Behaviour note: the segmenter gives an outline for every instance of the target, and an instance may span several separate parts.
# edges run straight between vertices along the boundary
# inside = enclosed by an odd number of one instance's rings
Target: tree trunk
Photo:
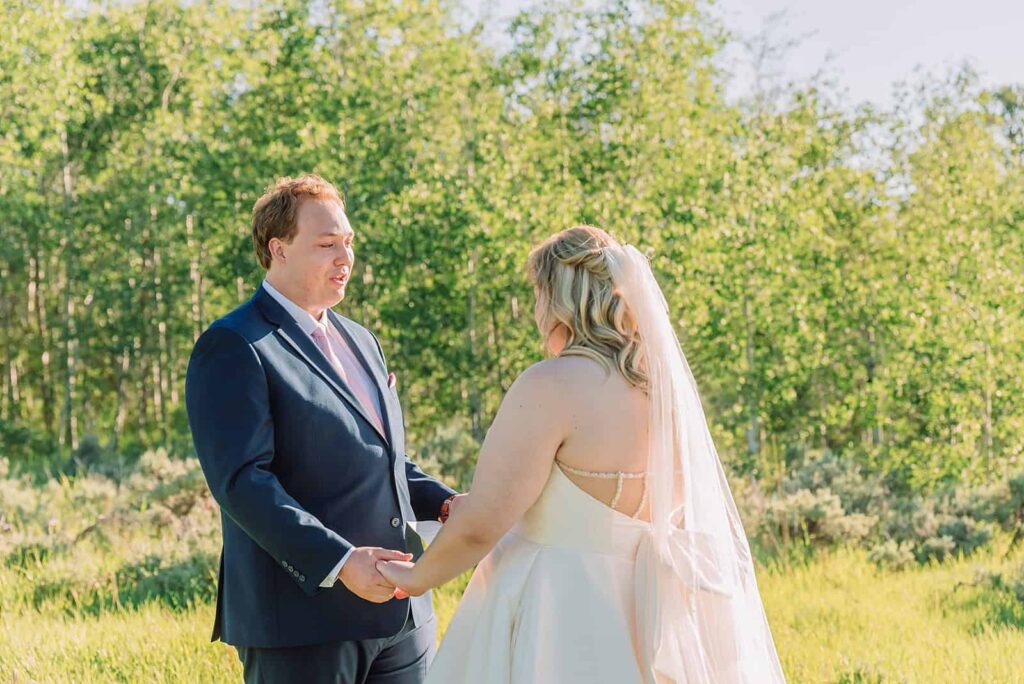
[[[44,427],[51,439],[55,436],[52,376],[50,364],[51,358],[49,347],[49,332],[41,289],[42,282],[45,277],[45,269],[41,264],[38,252],[29,257],[29,272],[28,305],[30,318],[34,320],[36,331],[37,349],[41,363],[41,371],[39,379],[42,418]]]
[[[21,394],[19,384],[19,374],[18,369],[17,360],[15,357],[9,366],[9,378],[8,389],[10,402],[11,407],[8,414],[8,420],[15,421],[20,418],[21,414],[20,408],[21,404]]]
[[[2,393],[2,410],[0,414],[4,420],[10,421],[15,406],[13,394],[14,379],[17,373],[13,373],[14,360],[11,328],[7,325],[3,325],[0,340],[5,354]],[[3,320],[13,323],[11,298],[8,293],[6,285],[10,282],[10,273],[5,263],[0,272],[0,283],[4,287],[0,294],[2,298],[0,314]]]
[[[755,374],[755,342],[754,338],[755,326],[751,310],[751,302],[748,293],[743,294],[743,310],[745,333],[745,360],[747,380],[745,394],[747,405],[749,425],[747,431],[747,447],[751,462],[755,463],[760,451],[760,440],[761,428],[759,418],[759,407],[756,389],[757,385]]]
[[[867,366],[867,382],[869,391],[875,404],[874,415],[872,422],[870,440],[872,445],[877,446],[881,445],[884,439],[883,417],[881,405],[882,399],[881,395],[882,389],[877,386],[876,373],[880,360],[880,355],[876,332],[873,326],[869,326],[867,333],[869,346],[869,356]]]
[[[498,319],[498,310],[499,302],[496,300],[492,300],[491,315],[491,327],[490,338],[491,344],[494,349],[495,359],[495,374],[496,386],[499,393],[504,394],[506,389],[504,383],[504,361],[501,343],[501,331]]]
[[[475,320],[475,288],[473,284],[476,260],[475,255],[470,255],[467,265],[467,271],[470,283],[467,295],[466,346],[468,361],[467,368],[476,369],[477,359]],[[471,424],[471,429],[473,436],[478,442],[482,442],[483,434],[480,397],[477,384],[473,378],[469,378],[468,394]]]
[[[64,314],[63,329],[65,364],[64,398],[61,413],[60,444],[74,450],[78,448],[78,425],[75,410],[75,394],[77,379],[76,359],[78,343],[75,325],[75,309],[73,296],[75,287],[75,257],[76,243],[74,226],[71,214],[73,199],[73,182],[66,128],[60,131],[60,142],[63,162],[62,180],[63,233],[61,243],[64,251],[63,274]]]
[[[133,344],[133,355],[136,362],[133,370],[137,378],[137,391],[138,401],[136,428],[140,431],[144,430],[149,426],[150,408],[150,396],[145,351],[147,347],[145,332],[134,337]]]
[[[194,237],[194,214],[189,214],[186,218],[186,236],[189,259],[190,286],[191,306],[190,311],[193,336],[193,341],[197,340],[203,330],[203,322],[202,301],[203,300],[201,266],[203,245],[202,241],[197,242]]]
[[[993,420],[993,405],[994,385],[992,351],[991,346],[987,340],[985,346],[985,366],[983,396],[983,402],[984,406],[982,420],[982,447],[986,473],[993,474],[994,431]]]
[[[110,450],[116,453],[121,435],[126,421],[126,385],[129,379],[130,359],[131,355],[129,347],[125,346],[122,351],[115,395],[115,416],[110,439]]]
[[[162,253],[156,245],[160,242],[154,235],[159,235],[158,222],[158,212],[155,203],[149,206],[149,215],[146,230],[147,244],[152,237],[154,243],[151,248],[152,296],[152,309],[147,317],[151,324],[155,322],[156,333],[155,348],[151,356],[153,362],[151,368],[152,376],[153,404],[158,427],[163,443],[167,442],[167,406],[166,339],[166,318],[164,308],[162,269]],[[148,186],[148,197],[154,197],[157,189],[153,183]]]

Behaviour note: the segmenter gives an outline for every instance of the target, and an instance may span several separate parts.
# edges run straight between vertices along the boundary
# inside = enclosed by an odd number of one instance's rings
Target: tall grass
[[[1000,543],[967,559],[957,559],[896,572],[879,569],[868,560],[863,550],[844,549],[821,554],[805,564],[785,564],[760,573],[762,594],[785,672],[791,682],[825,682],[838,684],[906,682],[910,683],[1007,684],[1024,682],[1024,616],[1017,597],[998,586],[998,576],[1016,574],[1024,557],[1020,552],[1003,559]]]
[[[219,532],[216,510],[191,465],[158,454],[143,460],[132,476],[119,482],[91,475],[39,485],[11,477],[0,477],[0,682],[211,682],[240,680],[240,667],[233,648],[209,641]],[[897,682],[1015,683],[1024,681],[1024,547],[1008,555],[1009,534],[973,554],[896,571],[877,568],[862,547],[785,554],[759,567],[759,583],[788,681],[797,683],[874,684]],[[434,593],[442,634],[467,582],[465,576]]]
[[[991,573],[1013,569],[1021,558],[1001,559],[994,554],[893,573],[876,569],[861,550],[839,550],[801,565],[790,564],[761,570],[760,584],[777,645],[790,683],[914,683],[1011,684],[1024,680],[1024,621],[987,582],[976,583],[981,566]],[[205,602],[180,611],[155,600],[142,605],[84,615],[67,603],[58,610],[29,610],[29,601],[20,602],[21,609],[0,612],[0,682],[181,682],[240,681],[241,670],[232,647],[207,641],[213,617],[212,604]],[[450,620],[465,580],[437,591],[435,602],[442,631]],[[33,594],[32,574],[16,574],[6,567],[0,574],[7,596],[12,588],[23,596]]]

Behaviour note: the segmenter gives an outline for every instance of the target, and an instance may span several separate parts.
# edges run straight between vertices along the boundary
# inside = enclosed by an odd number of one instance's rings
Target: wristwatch
[[[441,506],[439,518],[438,518],[441,523],[445,523],[450,515],[450,508],[452,500],[454,499],[456,495],[452,495],[445,499]]]

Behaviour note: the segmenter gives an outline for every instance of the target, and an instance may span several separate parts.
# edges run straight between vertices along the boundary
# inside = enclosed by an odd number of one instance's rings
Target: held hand
[[[418,596],[426,592],[428,588],[415,586],[413,575],[415,566],[413,563],[399,560],[377,562],[377,568],[381,575],[397,589],[396,593],[407,595]]]
[[[357,547],[342,567],[339,579],[349,591],[367,601],[375,603],[384,603],[395,596],[395,585],[387,581],[376,568],[379,561],[407,561],[412,559],[412,554],[375,547]]]

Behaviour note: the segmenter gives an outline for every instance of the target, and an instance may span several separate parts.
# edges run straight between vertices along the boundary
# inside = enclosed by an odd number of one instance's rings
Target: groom
[[[402,415],[393,374],[389,374],[379,342],[370,331],[330,310],[343,299],[353,266],[353,232],[336,188],[316,175],[281,179],[255,203],[252,220],[253,244],[267,277],[251,299],[213,324],[196,343],[186,375],[186,405],[195,447],[210,488],[222,511],[223,544],[213,636],[237,647],[246,682],[421,682],[435,650],[436,628],[430,595],[409,599],[399,593],[375,570],[378,560],[409,559],[423,549],[409,521],[443,519],[456,493],[426,475],[406,458]]]

